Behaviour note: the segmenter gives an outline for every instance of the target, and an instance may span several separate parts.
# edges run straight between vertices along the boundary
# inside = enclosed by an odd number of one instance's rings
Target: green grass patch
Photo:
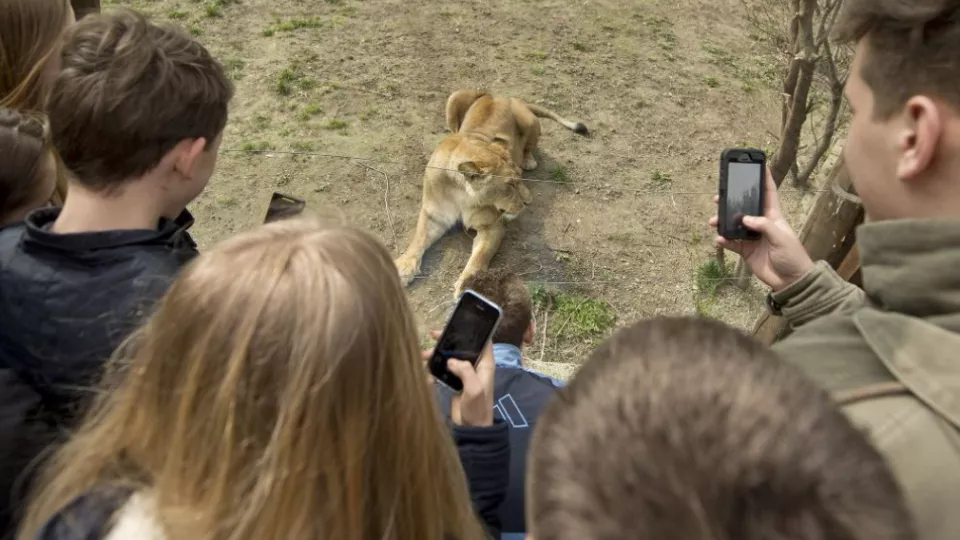
[[[537,76],[541,76],[545,75],[546,71],[545,70],[542,66],[537,66],[533,68],[532,68],[531,72],[535,75]]]
[[[651,181],[655,187],[663,188],[668,186],[672,184],[673,180],[669,173],[659,170],[655,170],[651,176]]]
[[[552,337],[593,342],[603,339],[616,323],[616,315],[611,306],[602,300],[558,291],[551,291],[540,285],[536,285],[531,288],[531,294],[536,308],[550,311],[550,322],[547,331]]]
[[[566,183],[570,181],[569,170],[563,165],[558,163],[553,166],[549,171],[550,177],[553,181],[560,183]]]
[[[315,150],[315,146],[312,142],[308,141],[296,141],[291,144],[291,148],[298,151],[302,151],[307,152]]]
[[[262,35],[265,37],[270,37],[274,36],[275,32],[276,31],[272,28],[268,28],[263,30]]]
[[[324,128],[328,130],[343,130],[347,128],[349,124],[340,120],[335,119],[328,121]]]
[[[709,309],[716,301],[718,291],[729,278],[732,274],[732,269],[729,264],[725,267],[721,266],[715,258],[698,266],[695,272],[695,306],[699,315],[707,315]]]
[[[183,20],[187,18],[189,14],[185,11],[179,10],[172,10],[168,12],[168,17],[173,20]]]
[[[306,121],[313,117],[322,113],[324,109],[319,104],[315,103],[310,103],[299,115],[301,120]]]
[[[711,88],[716,88],[720,86],[720,82],[714,77],[710,76],[703,78],[704,84]]]
[[[295,18],[279,22],[272,28],[278,32],[293,32],[302,29],[307,29],[318,28],[323,25],[322,21],[317,17],[313,17],[309,18]]]
[[[246,141],[241,144],[240,149],[245,152],[262,152],[267,150],[270,148],[270,144],[265,141],[262,140],[258,141]]]
[[[275,87],[275,91],[282,96],[288,96],[292,95],[295,89],[308,90],[315,88],[317,84],[315,79],[306,76],[300,72],[298,64],[294,64],[292,67],[286,68],[279,73]]]

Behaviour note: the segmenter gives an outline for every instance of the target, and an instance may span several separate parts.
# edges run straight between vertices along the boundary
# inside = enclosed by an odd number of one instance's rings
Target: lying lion
[[[540,137],[541,129],[538,118],[550,118],[578,134],[588,135],[585,124],[568,121],[548,109],[512,98],[496,98],[478,90],[458,90],[449,97],[446,106],[446,122],[451,134],[441,142],[430,158],[424,177],[422,203],[417,226],[410,245],[395,262],[402,281],[408,285],[419,271],[424,252],[459,221],[469,230],[476,231],[470,259],[454,286],[455,293],[459,294],[466,279],[488,266],[505,233],[505,222],[512,220],[531,200],[531,193],[521,179],[522,169],[531,170],[537,167],[533,154]]]

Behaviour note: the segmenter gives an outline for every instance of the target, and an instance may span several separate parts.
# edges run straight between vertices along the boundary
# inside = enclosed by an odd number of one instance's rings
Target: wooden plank
[[[855,194],[842,155],[832,169],[824,190],[818,198],[799,234],[801,241],[813,260],[825,260],[834,268],[838,268],[852,248],[855,241],[855,228],[863,221],[863,210],[859,199]],[[784,319],[766,313],[757,320],[754,330],[754,336],[765,343],[770,344],[788,335],[790,331]]]
[[[837,270],[839,275],[847,281],[862,287],[862,277],[860,260],[858,248],[855,244],[851,249],[840,265]]]

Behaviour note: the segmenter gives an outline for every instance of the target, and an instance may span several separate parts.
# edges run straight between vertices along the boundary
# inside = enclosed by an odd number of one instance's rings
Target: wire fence
[[[408,163],[388,159],[292,149],[244,149],[230,148],[219,150],[225,154],[256,156],[283,155],[314,157],[356,162],[368,170],[384,175],[386,187],[384,198],[387,219],[392,222],[388,200],[390,187],[389,180],[390,175],[385,171],[371,167],[369,164],[387,165],[406,167]],[[592,188],[630,192],[646,195],[673,196],[715,196],[717,191],[695,191],[654,188],[643,189],[630,186],[616,185],[594,181],[566,181],[545,179],[491,175],[496,178],[513,179],[529,182],[574,186],[578,188]],[[524,280],[529,285],[593,285],[622,283],[624,280],[610,279],[588,279],[586,280]],[[798,189],[782,188],[777,190],[778,194],[791,194],[804,195],[822,193],[829,190],[815,189]],[[706,279],[715,284],[743,281],[737,277],[712,276]],[[456,169],[424,165],[424,168],[449,171],[459,173]],[[417,281],[432,277],[430,274],[417,274],[412,278]],[[543,270],[542,265],[540,269],[526,272],[517,272],[520,277]],[[394,230],[394,245],[399,246]]]

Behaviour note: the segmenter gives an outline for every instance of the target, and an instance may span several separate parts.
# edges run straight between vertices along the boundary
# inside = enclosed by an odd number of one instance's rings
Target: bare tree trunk
[[[753,275],[751,270],[742,257],[738,257],[738,258],[734,273],[734,284],[740,289],[745,290],[749,287],[750,281]]]
[[[792,72],[796,69],[797,75],[796,81],[790,96],[786,120],[782,127],[780,145],[771,168],[772,174],[778,187],[795,163],[798,154],[802,129],[807,117],[809,95],[815,72],[817,57],[816,41],[813,31],[813,20],[817,5],[817,0],[799,0],[800,11],[797,20],[798,30],[796,39],[798,44],[798,53],[794,56],[785,86],[789,83]]]
[[[726,252],[725,248],[717,245],[715,255],[718,268],[721,272],[725,272],[726,270],[725,252]]]
[[[834,87],[832,94],[830,108],[824,129],[824,133],[813,155],[801,171],[796,176],[796,181],[797,185],[802,186],[808,185],[810,177],[819,165],[824,156],[831,147],[835,135],[839,113],[843,102],[842,86],[838,92]]]

